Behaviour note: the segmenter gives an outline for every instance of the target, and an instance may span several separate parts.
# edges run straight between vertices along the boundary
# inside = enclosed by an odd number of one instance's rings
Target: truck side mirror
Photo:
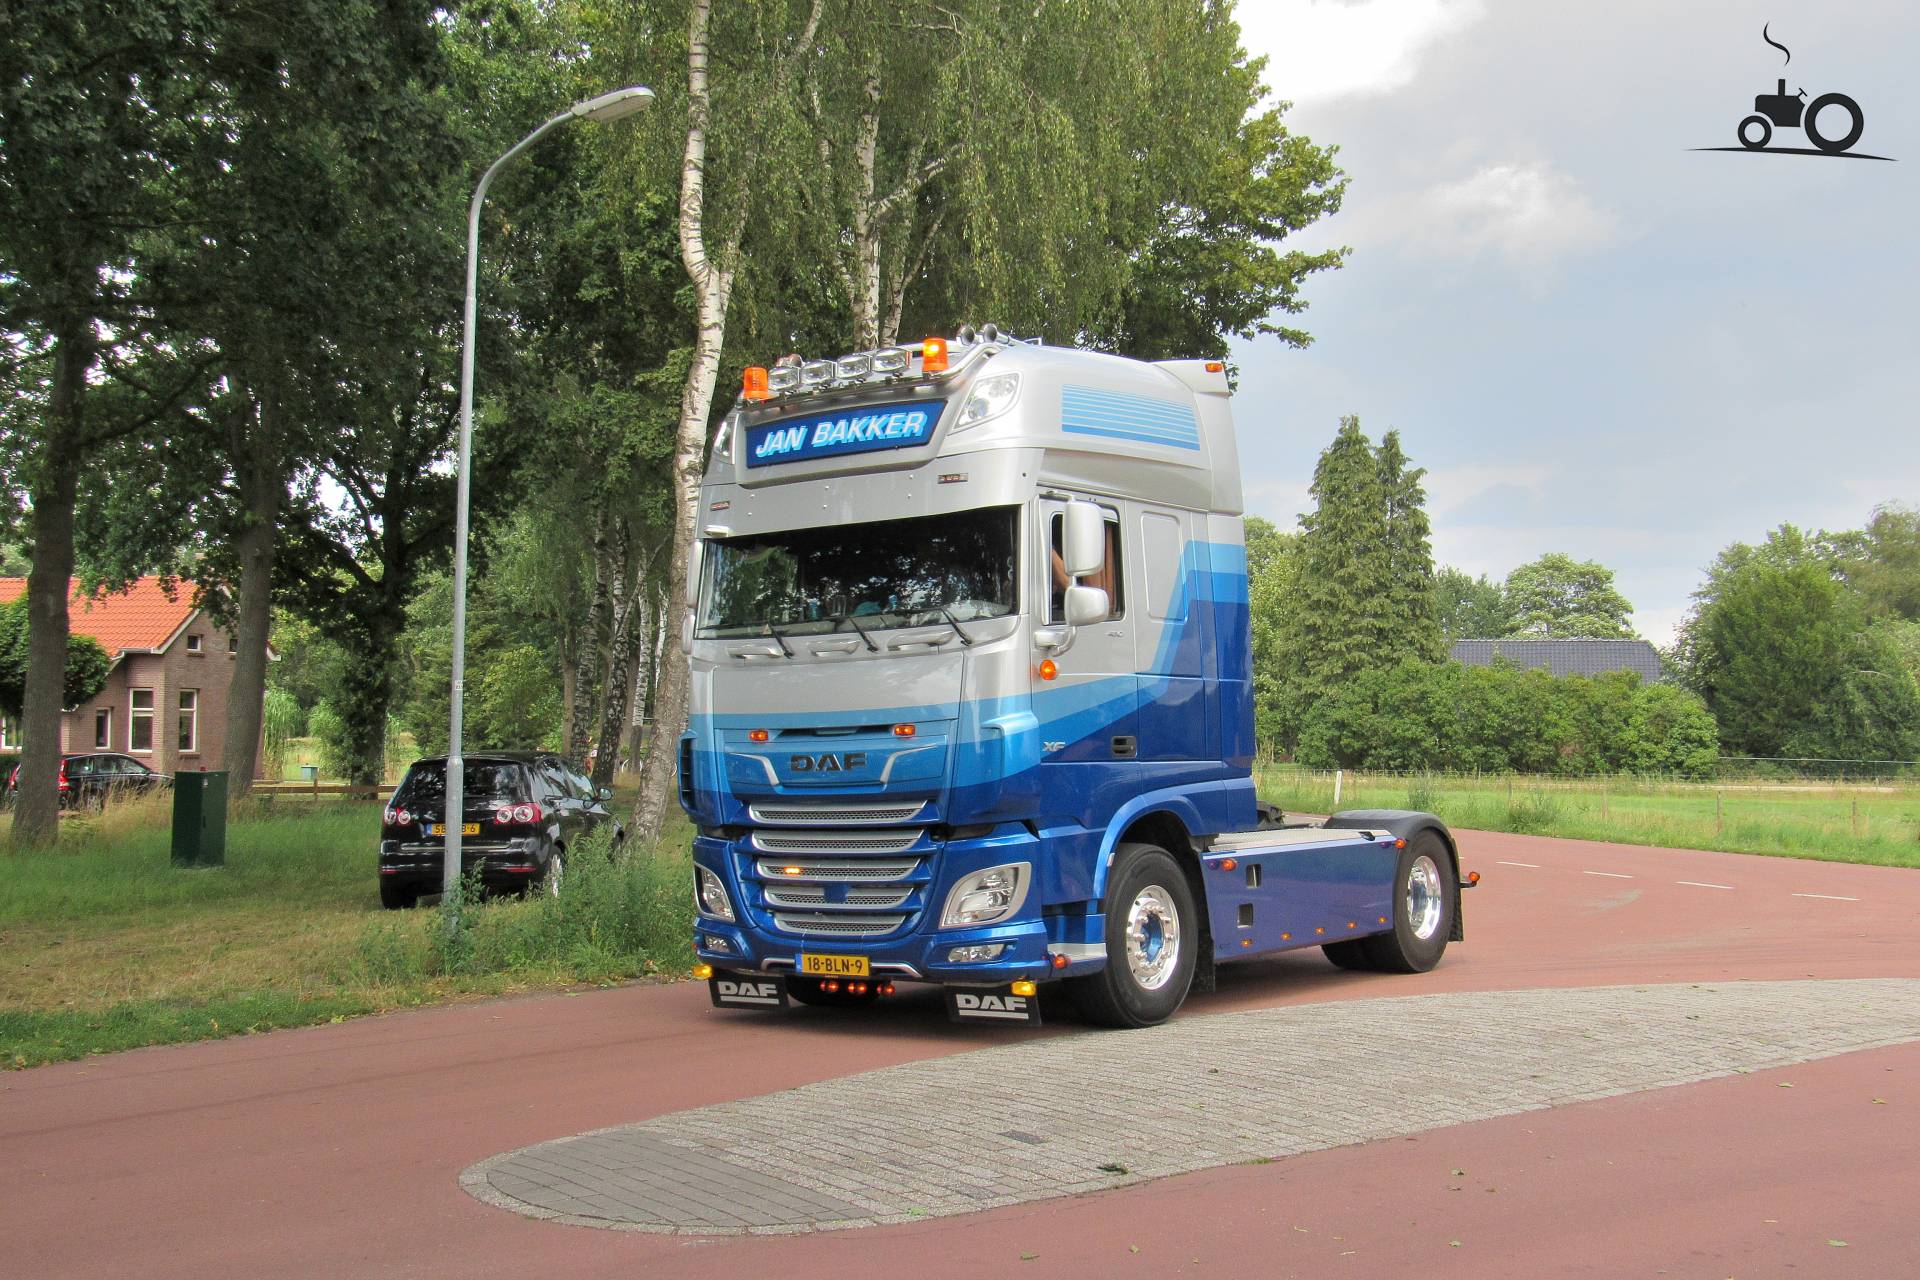
[[[1105,564],[1105,519],[1099,507],[1090,502],[1076,500],[1068,503],[1065,510],[1062,557],[1067,574],[1073,579],[1098,574]]]
[[[1073,585],[1065,591],[1064,606],[1065,619],[1069,626],[1077,627],[1105,621],[1110,615],[1110,604],[1108,594],[1104,589],[1089,586]]]

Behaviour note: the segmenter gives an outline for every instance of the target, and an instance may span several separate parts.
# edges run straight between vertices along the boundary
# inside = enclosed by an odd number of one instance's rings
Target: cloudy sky
[[[1612,566],[1644,636],[1666,644],[1704,567],[1729,541],[1756,541],[1781,521],[1834,529],[1859,527],[1877,502],[1920,504],[1920,36],[1920,6],[1888,0],[1755,4],[1642,0],[1576,8],[1521,0],[1242,0],[1240,21],[1296,131],[1337,146],[1352,183],[1342,212],[1301,246],[1351,245],[1350,264],[1309,284],[1311,348],[1296,352],[1269,338],[1240,346],[1239,421],[1250,511],[1290,528],[1305,507],[1314,458],[1349,412],[1374,436],[1397,427],[1413,460],[1426,467],[1437,560],[1496,577],[1550,550]],[[1780,75],[1811,98],[1839,90],[1861,104],[1867,128],[1856,148],[1897,162],[1688,150],[1735,144],[1735,127]],[[1791,64],[1761,40],[1762,23],[1792,52]],[[1804,135],[1781,129],[1774,144],[1805,146]]]

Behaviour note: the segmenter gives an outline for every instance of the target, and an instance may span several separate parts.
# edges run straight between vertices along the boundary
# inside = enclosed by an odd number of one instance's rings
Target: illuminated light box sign
[[[750,428],[746,437],[746,457],[749,468],[823,457],[918,446],[930,443],[945,401],[933,400],[852,408],[784,420]]]

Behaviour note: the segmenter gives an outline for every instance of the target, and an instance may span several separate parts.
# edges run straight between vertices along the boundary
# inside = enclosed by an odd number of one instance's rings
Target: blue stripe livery
[[[1068,433],[1200,451],[1199,426],[1192,406],[1141,396],[1077,386],[1064,386],[1061,395],[1061,429]]]

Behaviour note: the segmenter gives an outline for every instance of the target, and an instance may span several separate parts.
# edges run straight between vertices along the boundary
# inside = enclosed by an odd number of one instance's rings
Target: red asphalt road
[[[699,1239],[622,1233],[532,1221],[469,1198],[456,1179],[475,1160],[542,1140],[1033,1034],[949,1027],[927,993],[868,1012],[801,1010],[769,1017],[711,1011],[702,986],[691,983],[481,1003],[206,1044],[146,1050],[0,1076],[0,1277],[571,1275],[991,1276],[1292,1275],[1809,1277],[1920,1275],[1920,1044],[1432,1131],[1423,1135],[927,1223],[799,1237]],[[1486,878],[1466,899],[1467,937],[1434,973],[1407,977],[1341,973],[1312,952],[1223,970],[1220,993],[1191,1000],[1183,1018],[1242,1008],[1451,991],[1711,980],[1920,976],[1920,872],[1475,833],[1462,834],[1466,865]],[[1124,1070],[1125,1034],[1092,1032],[1065,1018],[1039,1035],[1110,1035]]]

